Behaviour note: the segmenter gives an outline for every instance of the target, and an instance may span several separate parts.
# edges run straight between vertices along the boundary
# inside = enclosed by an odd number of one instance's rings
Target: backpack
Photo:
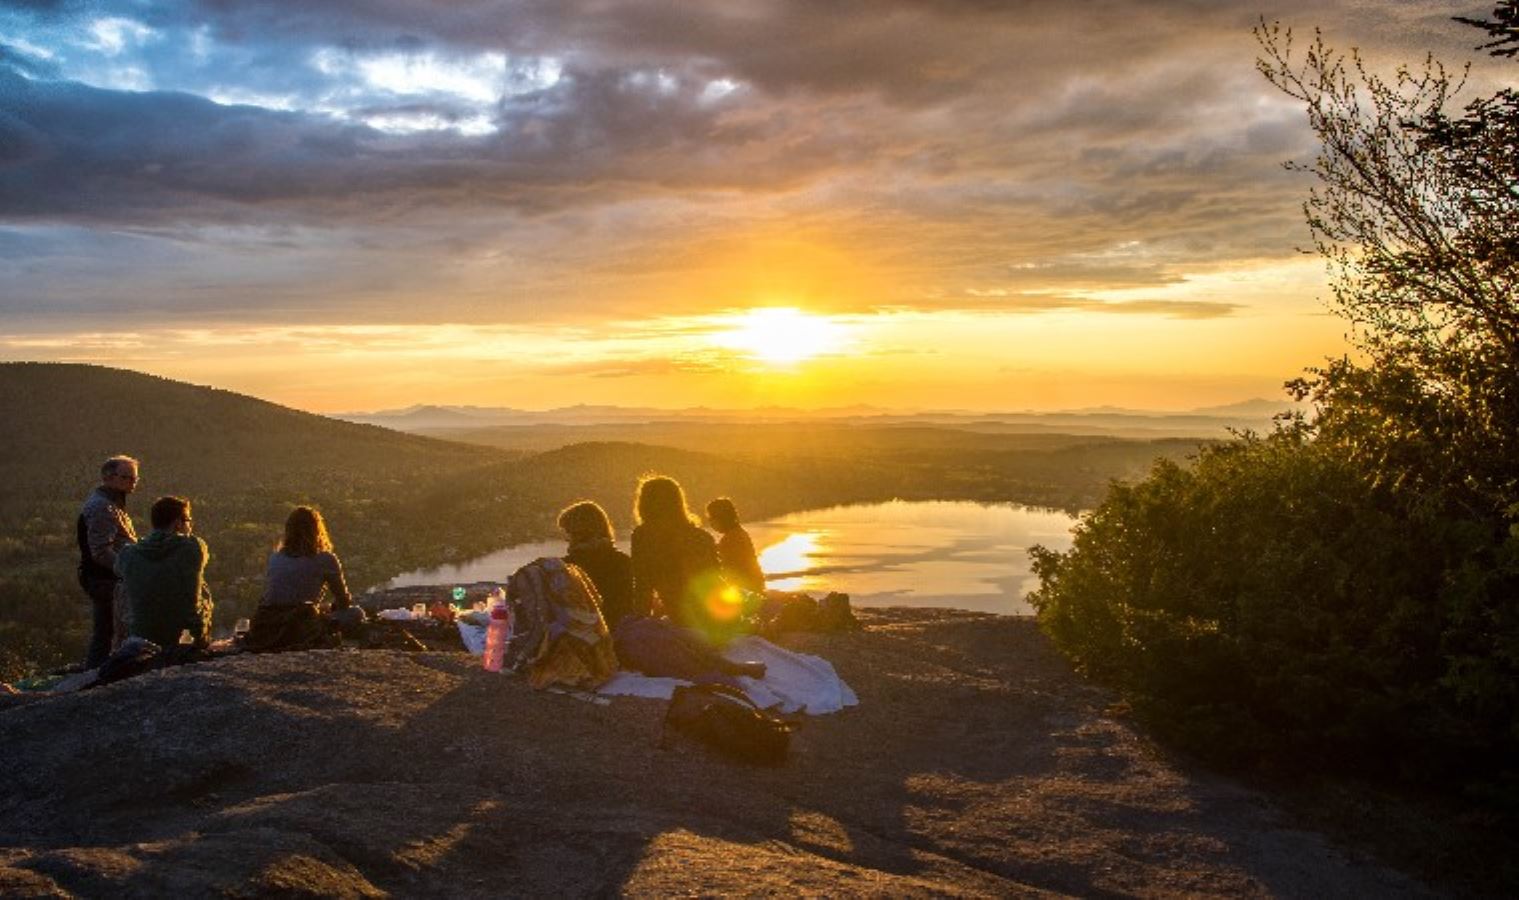
[[[666,713],[663,727],[666,732],[672,727],[702,742],[731,758],[752,764],[778,766],[785,761],[794,724],[762,710],[743,692],[729,685],[718,683],[676,686]]]
[[[618,667],[611,635],[600,612],[600,599],[590,578],[578,567],[556,558],[540,558],[519,568],[508,580],[507,595],[512,612],[512,630],[506,646],[504,668],[525,674],[534,689],[560,684],[575,688],[595,689],[616,673]]]

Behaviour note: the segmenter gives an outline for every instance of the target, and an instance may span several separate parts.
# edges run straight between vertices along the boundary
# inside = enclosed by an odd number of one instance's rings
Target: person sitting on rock
[[[608,627],[614,630],[620,621],[630,615],[649,615],[649,607],[634,604],[632,566],[630,556],[615,547],[613,527],[605,510],[597,503],[588,500],[574,503],[559,513],[558,524],[569,543],[564,560],[581,568],[591,580],[600,597],[602,615]]]
[[[209,644],[213,603],[203,575],[210,557],[206,542],[191,534],[193,523],[190,502],[182,497],[166,496],[155,500],[150,509],[151,533],[144,538],[121,549],[116,558],[115,571],[122,580],[130,604],[129,633],[167,649],[177,645],[182,632],[187,630],[195,646],[203,649]]]
[[[634,506],[637,524],[630,537],[635,606],[659,610],[676,624],[696,631],[716,640],[739,617],[740,609],[736,595],[723,580],[715,542],[689,511],[681,486],[671,477],[649,475],[639,482]]]
[[[735,506],[729,497],[720,497],[708,503],[706,509],[709,524],[721,535],[717,543],[717,551],[723,577],[731,585],[756,594],[763,594],[765,589],[765,576],[760,566],[751,537],[742,526]]]
[[[311,506],[298,506],[287,516],[282,541],[269,557],[263,595],[244,645],[248,649],[258,651],[310,649],[334,644],[332,625],[351,628],[364,620],[363,610],[353,606],[341,562],[336,555],[324,520],[319,511]],[[331,616],[324,617],[321,610],[323,595],[331,592]]]
[[[702,638],[664,618],[653,617],[647,604],[641,605],[634,600],[631,559],[613,546],[613,528],[604,509],[590,500],[573,504],[561,513],[558,522],[570,545],[564,559],[585,571],[601,596],[603,617],[612,631],[614,648],[621,667],[655,677],[670,677],[696,681],[719,681],[729,683],[739,674],[762,679],[766,671],[763,663],[730,661],[716,652]]]

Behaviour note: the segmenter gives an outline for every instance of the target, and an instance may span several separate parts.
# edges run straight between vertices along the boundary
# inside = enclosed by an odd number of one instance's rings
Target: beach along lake
[[[1022,597],[1036,585],[1026,550],[1035,543],[1057,550],[1069,549],[1075,518],[1064,512],[1020,506],[953,501],[896,501],[803,511],[762,522],[746,523],[771,588],[821,595],[833,590],[847,593],[857,606],[914,606],[961,609],[1019,615],[1033,613]],[[402,574],[390,583],[390,587],[500,581],[533,558],[563,554],[563,540],[514,545],[464,563]],[[627,548],[626,535],[619,535],[619,547]]]

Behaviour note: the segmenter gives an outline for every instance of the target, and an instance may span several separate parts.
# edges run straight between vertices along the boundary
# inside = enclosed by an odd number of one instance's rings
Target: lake
[[[1027,548],[1038,543],[1056,550],[1069,549],[1074,518],[1064,512],[1011,505],[997,505],[958,501],[894,501],[805,511],[747,525],[772,588],[821,595],[833,590],[846,592],[856,606],[922,606],[1025,615],[1033,613],[1022,597],[1038,583],[1030,570]],[[562,555],[565,542],[557,540],[511,546],[465,563],[407,573],[391,581],[391,587],[503,580],[518,567],[538,557]],[[626,550],[626,535],[618,543]]]

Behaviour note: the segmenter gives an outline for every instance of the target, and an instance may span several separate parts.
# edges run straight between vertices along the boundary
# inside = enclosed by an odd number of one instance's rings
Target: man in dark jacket
[[[114,456],[101,465],[101,483],[87,498],[76,521],[77,542],[80,551],[79,582],[91,601],[93,622],[91,639],[85,661],[86,668],[97,668],[126,636],[126,601],[114,570],[118,551],[136,540],[136,534],[125,507],[127,496],[135,490],[138,480],[138,461],[128,456]]]
[[[123,549],[117,556],[116,572],[122,579],[131,605],[130,634],[150,641],[164,648],[175,646],[183,630],[188,630],[195,646],[203,648],[209,643],[213,605],[203,576],[209,555],[205,542],[190,534],[193,524],[189,500],[177,497],[162,497],[155,501],[150,512],[153,531],[142,540]]]

